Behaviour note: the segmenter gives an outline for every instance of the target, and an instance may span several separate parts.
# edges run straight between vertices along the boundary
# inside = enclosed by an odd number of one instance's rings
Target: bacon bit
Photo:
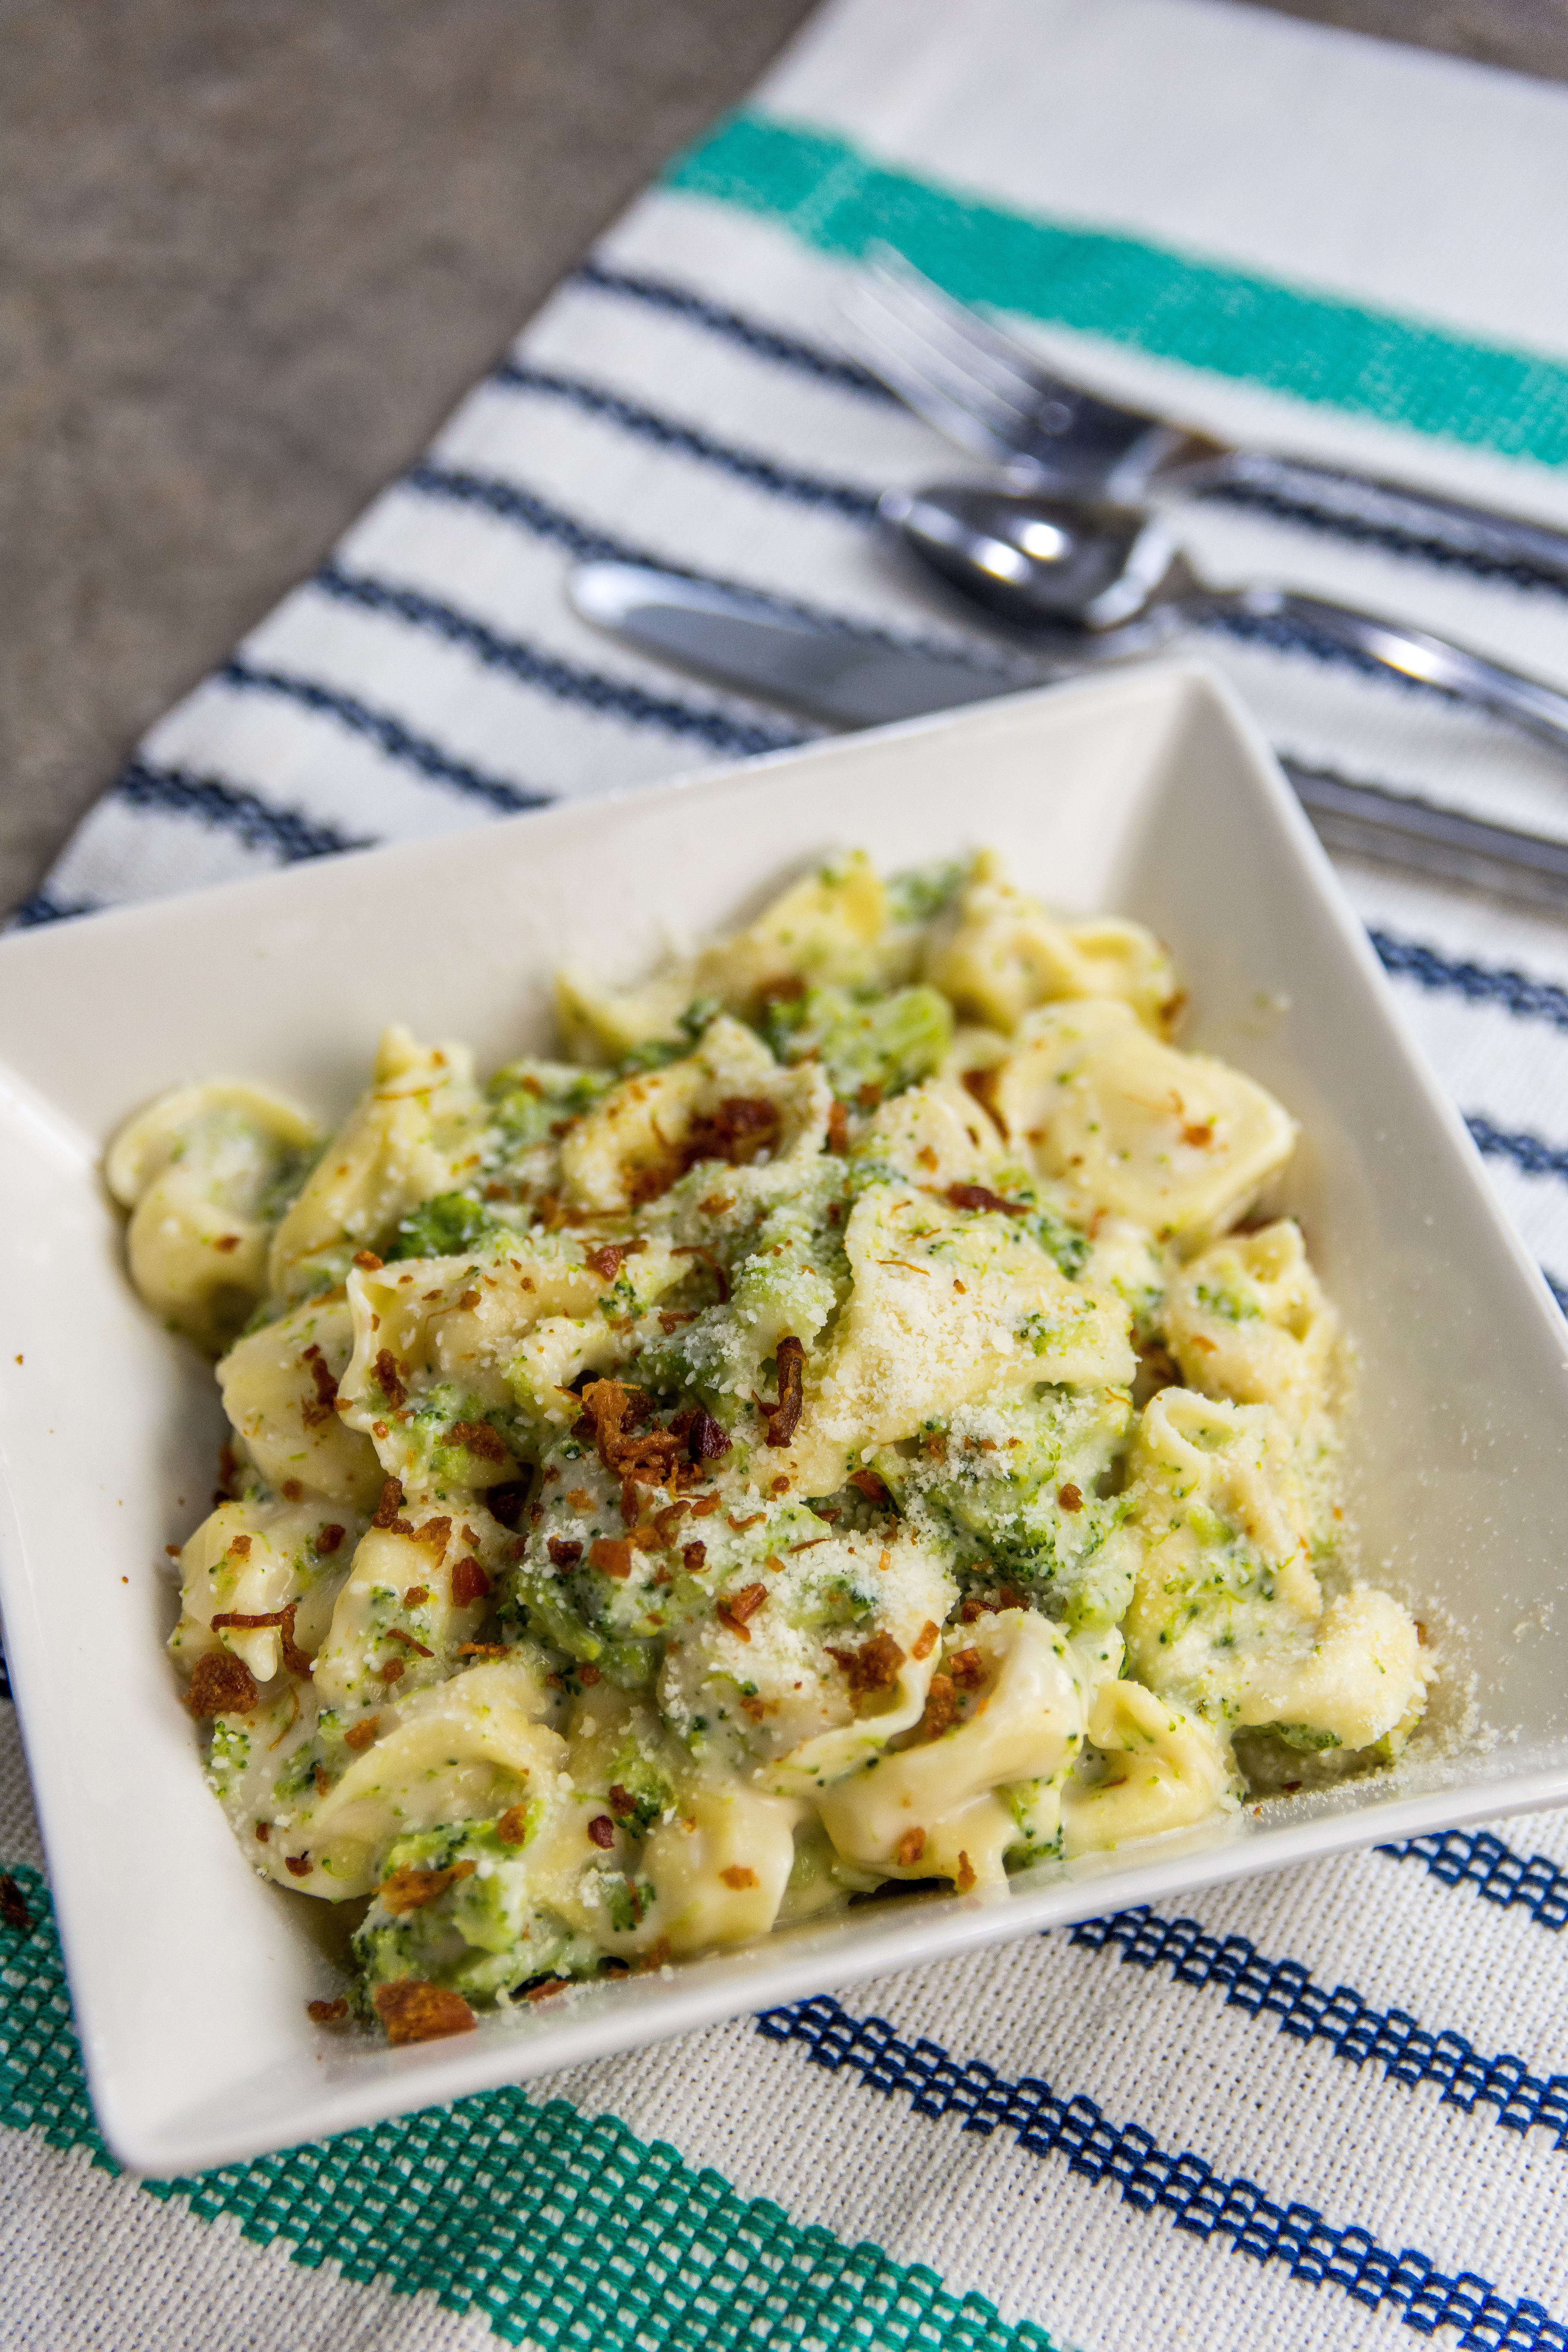
[[[955,1891],[962,1895],[973,1890],[976,1882],[976,1874],[966,1851],[961,1851],[958,1859],[958,1868],[954,1881]]]
[[[957,1717],[957,1701],[955,1688],[951,1678],[939,1671],[932,1675],[917,1736],[928,1739],[939,1738]]]
[[[967,1286],[960,1279],[954,1276],[952,1285],[953,1290],[961,1295],[967,1296]]]
[[[889,1633],[882,1631],[858,1650],[829,1648],[827,1653],[846,1674],[853,1700],[893,1686],[906,1654]]]
[[[787,1552],[791,1556],[808,1549],[816,1548],[829,1541],[830,1538],[810,1538],[785,1548]],[[770,1565],[779,1566],[783,1564],[770,1561]]]
[[[722,1495],[716,1488],[690,1501],[688,1507],[692,1517],[700,1517],[710,1516],[721,1507]]]
[[[385,1442],[389,1434],[388,1423],[384,1420],[379,1419],[372,1423],[372,1433],[378,1441]]]
[[[689,1507],[683,1499],[677,1499],[653,1515],[652,1526],[660,1542],[668,1546],[673,1541],[680,1520]]]
[[[1216,1344],[1206,1337],[1200,1334],[1191,1334],[1188,1343],[1205,1354],[1212,1354],[1217,1352]]]
[[[684,1435],[689,1460],[694,1466],[700,1467],[705,1463],[719,1459],[731,1448],[731,1441],[722,1424],[703,1407],[691,1410],[689,1427],[681,1427],[687,1421],[687,1414],[677,1415],[671,1425],[672,1433]]]
[[[323,1764],[318,1762],[313,1769],[312,1778],[318,1798],[323,1798],[328,1794],[332,1784],[331,1776]]]
[[[205,1654],[196,1661],[185,1703],[196,1719],[205,1719],[230,1713],[248,1713],[258,1705],[258,1691],[253,1674],[242,1659],[226,1651]]]
[[[450,1445],[460,1446],[477,1458],[504,1463],[509,1457],[508,1449],[495,1430],[487,1423],[460,1420],[448,1426],[446,1442]]]
[[[726,1867],[718,1874],[722,1882],[733,1891],[738,1892],[756,1886],[759,1883],[756,1872],[743,1865],[734,1864]]]
[[[412,1530],[415,1540],[421,1546],[429,1549],[438,1558],[443,1556],[450,1536],[452,1523],[449,1517],[437,1517],[421,1523]]]
[[[805,1346],[798,1338],[786,1334],[777,1341],[776,1357],[779,1394],[776,1404],[763,1406],[767,1418],[765,1442],[771,1449],[782,1449],[791,1444],[798,1428],[804,1407]]]
[[[306,1429],[329,1423],[335,1415],[339,1392],[339,1383],[331,1372],[318,1344],[312,1344],[302,1352],[301,1364],[309,1368],[315,1390],[314,1397],[301,1401],[300,1411],[302,1422]]]
[[[996,1081],[996,1070],[992,1067],[976,1067],[962,1073],[962,1083],[964,1088],[989,1115],[995,1118],[994,1091]]]
[[[1068,1514],[1076,1514],[1081,1511],[1084,1506],[1084,1500],[1081,1490],[1075,1482],[1068,1482],[1058,1488],[1057,1499],[1060,1507]]]
[[[458,1643],[456,1654],[460,1657],[468,1656],[494,1660],[505,1658],[508,1654],[505,1643]]]
[[[849,1474],[848,1482],[874,1504],[885,1506],[890,1501],[889,1492],[884,1481],[875,1471],[864,1467]]]
[[[530,1825],[529,1810],[526,1804],[520,1803],[510,1808],[500,1815],[495,1825],[496,1834],[502,1843],[515,1847],[524,1844],[528,1837]]]
[[[212,1630],[216,1633],[232,1624],[242,1633],[261,1633],[268,1628],[277,1627],[283,1661],[291,1674],[308,1679],[312,1672],[310,1661],[294,1641],[294,1614],[300,1601],[285,1601],[281,1609],[270,1609],[256,1617],[241,1609],[221,1609],[212,1622]]]
[[[231,1234],[216,1238],[212,1244],[214,1250],[223,1255],[231,1253],[240,1245],[242,1236],[237,1234]]]
[[[595,1273],[607,1285],[614,1284],[629,1252],[626,1244],[606,1244],[599,1247],[584,1252],[584,1264]]]
[[[280,1490],[285,1500],[294,1504],[300,1500],[303,1491],[302,1485],[296,1479],[287,1479],[282,1484]]]
[[[394,1477],[388,1477],[384,1482],[376,1510],[371,1521],[372,1528],[400,1533],[412,1533],[412,1525],[400,1517],[404,1502],[404,1491],[400,1481]]]
[[[1426,1624],[1422,1621],[1413,1621],[1419,1645],[1424,1647],[1430,1646],[1430,1639]]]
[[[901,1867],[910,1867],[918,1864],[923,1856],[926,1844],[926,1832],[922,1828],[915,1827],[906,1832],[899,1841],[895,1852],[895,1858]]]
[[[330,1523],[319,1529],[313,1540],[313,1547],[319,1557],[326,1557],[335,1552],[344,1540],[346,1530],[341,1523]]]
[[[451,1570],[450,1586],[453,1606],[459,1608],[467,1607],[489,1596],[491,1589],[490,1580],[478,1559],[469,1555],[458,1560]]]
[[[728,1275],[721,1262],[712,1250],[703,1245],[678,1245],[671,1253],[676,1255],[690,1255],[703,1263],[713,1276],[720,1304],[728,1303],[730,1293]]]
[[[642,1966],[645,1971],[660,1969],[668,1964],[672,1954],[672,1947],[668,1935],[663,1935],[657,1939],[643,1959]]]
[[[892,1555],[889,1549],[884,1549],[880,1554],[879,1561],[879,1569],[880,1572],[885,1573],[889,1571],[892,1565]]]
[[[950,1657],[947,1662],[947,1670],[954,1685],[961,1689],[969,1690],[976,1688],[984,1682],[985,1675],[984,1662],[979,1651],[971,1648]]]
[[[331,2000],[311,2000],[306,2005],[309,2015],[314,2022],[322,2025],[338,2023],[346,2019],[349,2013],[349,2005],[346,1998],[341,1996]]]
[[[857,1103],[861,1109],[868,1112],[875,1111],[881,1104],[883,1097],[883,1089],[879,1083],[872,1081],[863,1084],[857,1091]]]
[[[0,1920],[8,1927],[19,1933],[29,1933],[33,1926],[32,1917],[22,1888],[9,1873],[0,1873]]]
[[[625,1580],[630,1576],[632,1562],[632,1546],[628,1538],[601,1538],[594,1539],[589,1551],[589,1565],[613,1579]]]
[[[384,1348],[378,1351],[374,1360],[375,1378],[390,1407],[395,1411],[405,1404],[407,1391],[389,1348]]]
[[[584,1546],[580,1541],[552,1537],[548,1539],[547,1548],[551,1561],[558,1570],[566,1570],[575,1567],[583,1556]]]
[[[945,1196],[951,1205],[959,1210],[979,1212],[998,1212],[1013,1217],[1027,1214],[1027,1204],[1008,1202],[990,1188],[973,1183],[955,1183],[948,1188]]]
[[[353,1262],[355,1266],[364,1272],[373,1272],[381,1270],[384,1265],[384,1260],[374,1253],[367,1249],[355,1254]]]
[[[393,2046],[403,2046],[476,2030],[477,2018],[467,2001],[457,1991],[408,1977],[377,1987],[372,2000]]]
[[[580,1664],[577,1669],[578,1680],[583,1686],[589,1687],[596,1685],[601,1681],[601,1673],[597,1665],[590,1662]]]
[[[290,1874],[296,1877],[301,1877],[310,1874],[312,1866],[308,1852],[300,1855],[285,1857],[285,1867]]]
[[[917,1661],[921,1660],[930,1655],[939,1637],[940,1630],[935,1622],[927,1620],[911,1646],[910,1655]]]
[[[667,1309],[659,1311],[658,1319],[662,1330],[667,1336],[696,1318],[696,1310],[676,1310]]]
[[[718,1159],[735,1166],[751,1163],[761,1150],[772,1149],[779,1137],[782,1122],[779,1106],[769,1097],[726,1097],[712,1112],[699,1115],[691,1123],[681,1152],[687,1169],[705,1160]]]
[[[612,1378],[590,1381],[581,1394],[584,1412],[576,1428],[581,1434],[591,1435],[605,1468],[617,1477],[651,1485],[668,1484],[681,1451],[680,1440],[672,1430],[656,1428],[638,1437],[629,1433],[637,1423],[651,1418],[653,1404],[646,1393]]]
[[[407,1589],[403,1597],[405,1605],[410,1607],[417,1607],[427,1601],[430,1597],[429,1588],[422,1585],[416,1585]]]
[[[385,1637],[388,1642],[396,1642],[413,1654],[427,1658],[434,1654],[431,1649],[418,1641],[403,1628],[395,1626],[388,1629]]]
[[[843,1155],[847,1150],[849,1141],[847,1108],[841,1100],[835,1097],[829,1108],[826,1129],[826,1141],[828,1150],[835,1154]]]
[[[272,1824],[266,1821],[258,1821],[254,1825],[254,1834],[258,1842],[266,1843],[269,1841]]]
[[[405,1662],[395,1660],[384,1664],[376,1670],[377,1677],[389,1685],[402,1678],[406,1671]]]
[[[1000,1589],[998,1597],[994,1601],[972,1595],[962,1602],[958,1612],[961,1622],[966,1625],[973,1623],[981,1615],[996,1613],[1027,1605],[1026,1597],[1011,1585],[1004,1584]]]
[[[700,1214],[717,1215],[725,1213],[734,1206],[735,1196],[719,1193],[708,1195],[698,1205]]]
[[[1214,1122],[1212,1118],[1200,1123],[1189,1123],[1183,1126],[1181,1132],[1183,1142],[1194,1149],[1205,1149],[1214,1141]]]
[[[700,1573],[706,1562],[707,1549],[705,1543],[700,1540],[694,1540],[686,1544],[682,1549],[682,1565],[687,1573],[695,1576]]]
[[[642,1515],[642,1501],[637,1483],[629,1477],[624,1477],[620,1483],[619,1507],[623,1522],[632,1530],[634,1540],[639,1540],[638,1524]]]
[[[364,1751],[374,1741],[380,1731],[380,1717],[373,1716],[359,1721],[344,1733],[344,1742],[349,1748],[357,1752]]]
[[[226,1549],[226,1556],[243,1560],[248,1559],[252,1549],[253,1538],[248,1534],[240,1534],[233,1538]]]
[[[376,1890],[384,1907],[396,1916],[426,1906],[437,1900],[449,1886],[475,1874],[474,1861],[465,1860],[448,1867],[425,1871],[409,1865],[394,1872]]]
[[[496,1484],[481,1490],[480,1498],[492,1516],[510,1532],[516,1533],[529,1501],[531,1482],[525,1478]]]
[[[716,1612],[721,1622],[742,1640],[749,1643],[751,1637],[747,1622],[763,1606],[767,1599],[767,1588],[760,1581],[756,1581],[731,1594],[721,1596],[716,1602]]]
[[[570,1979],[557,1977],[548,1979],[525,1988],[523,1997],[531,2003],[539,2002],[560,1994],[566,1990]]]
[[[588,1837],[597,1848],[607,1851],[615,1844],[616,1830],[614,1822],[608,1813],[602,1813],[591,1819],[586,1825]]]

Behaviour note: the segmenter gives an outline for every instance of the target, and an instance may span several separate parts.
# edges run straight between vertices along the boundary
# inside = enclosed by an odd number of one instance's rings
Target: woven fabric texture
[[[1568,295],[1552,237],[1568,195],[1568,93],[1203,0],[834,0],[738,119],[715,130],[603,241],[411,468],[217,673],[154,728],[26,912],[37,922],[603,793],[799,740],[778,712],[699,687],[612,646],[572,615],[563,583],[579,556],[644,555],[897,640],[1006,664],[983,631],[890,559],[872,527],[877,492],[948,470],[951,455],[869,379],[836,338],[838,297],[879,236],[1113,390],[1173,406],[1199,425],[1567,520]],[[0,1701],[0,1853],[30,1923],[0,1925],[0,2157],[5,2346],[447,2352],[495,2340],[579,2352],[913,2347],[1107,2352],[1318,2343],[1375,2352],[1419,2336],[1493,2352],[1568,2352],[1568,1816],[1506,1822],[1204,1893],[1181,1917],[1137,1911],[900,1977],[192,2181],[138,2185],[114,2176],[87,2107],[15,1720]],[[1550,924],[1349,864],[1341,870],[1415,1034],[1465,1115],[1507,1211],[1568,1301],[1568,936]],[[1279,747],[1307,764],[1564,835],[1561,762],[1427,690],[1378,680],[1306,636],[1275,628],[1205,638]],[[1264,575],[1423,621],[1568,684],[1568,604],[1547,581],[1436,551],[1352,508],[1331,520],[1215,497],[1182,511],[1193,556],[1217,578]]]

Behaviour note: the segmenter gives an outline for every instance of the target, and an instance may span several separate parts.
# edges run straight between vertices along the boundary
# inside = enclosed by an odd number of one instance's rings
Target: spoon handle
[[[1568,693],[1432,633],[1310,595],[1264,584],[1234,591],[1209,591],[1184,604],[1189,615],[1239,614],[1252,618],[1289,622],[1406,680],[1426,684],[1524,730],[1562,753],[1568,753]]]

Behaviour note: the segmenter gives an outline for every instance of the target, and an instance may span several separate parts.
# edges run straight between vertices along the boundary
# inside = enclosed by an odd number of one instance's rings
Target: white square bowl
[[[0,1227],[9,1243],[0,1400],[0,1599],[92,2095],[108,2142],[131,2170],[183,2174],[549,2070],[907,1964],[1338,1850],[1568,1798],[1568,1614],[1552,1630],[1568,1547],[1568,1328],[1493,1202],[1468,1138],[1410,1047],[1367,942],[1273,760],[1227,689],[1201,666],[1173,663],[812,747],[688,782],[510,820],[483,834],[361,855],[0,941]],[[178,1080],[244,1075],[340,1114],[358,1089],[384,1022],[472,1039],[485,1066],[547,1044],[550,972],[565,959],[629,979],[659,956],[671,924],[689,933],[730,926],[802,864],[849,843],[896,866],[994,844],[1024,883],[1063,909],[1133,914],[1168,940],[1193,1002],[1185,1040],[1225,1055],[1279,1094],[1305,1130],[1286,1195],[1361,1350],[1352,1470],[1364,1565],[1418,1608],[1461,1625],[1474,1704],[1500,1740],[1077,1864],[1037,1866],[999,1897],[922,1896],[875,1904],[677,1970],[595,1985],[460,2039],[401,2051],[311,2026],[305,1999],[333,1988],[323,1907],[254,1877],[201,1779],[197,1740],[163,1652],[174,1595],[156,1565],[204,1512],[220,1423],[209,1372],[139,1307],[124,1277],[119,1224],[97,1174],[104,1142],[127,1112]]]

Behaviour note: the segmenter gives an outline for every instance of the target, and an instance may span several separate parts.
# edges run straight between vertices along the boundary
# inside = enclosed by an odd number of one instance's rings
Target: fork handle
[[[1436,635],[1313,596],[1266,584],[1231,591],[1204,591],[1182,602],[1190,619],[1242,615],[1250,619],[1288,622],[1404,679],[1431,686],[1460,701],[1521,728],[1562,753],[1568,753],[1568,694]]]
[[[1338,518],[1403,541],[1481,560],[1488,568],[1525,573],[1535,582],[1568,587],[1568,530],[1470,504],[1396,482],[1303,459],[1249,450],[1225,450],[1222,455],[1156,467],[1146,488],[1156,488],[1162,479],[1192,492],[1233,488],[1286,507]]]

